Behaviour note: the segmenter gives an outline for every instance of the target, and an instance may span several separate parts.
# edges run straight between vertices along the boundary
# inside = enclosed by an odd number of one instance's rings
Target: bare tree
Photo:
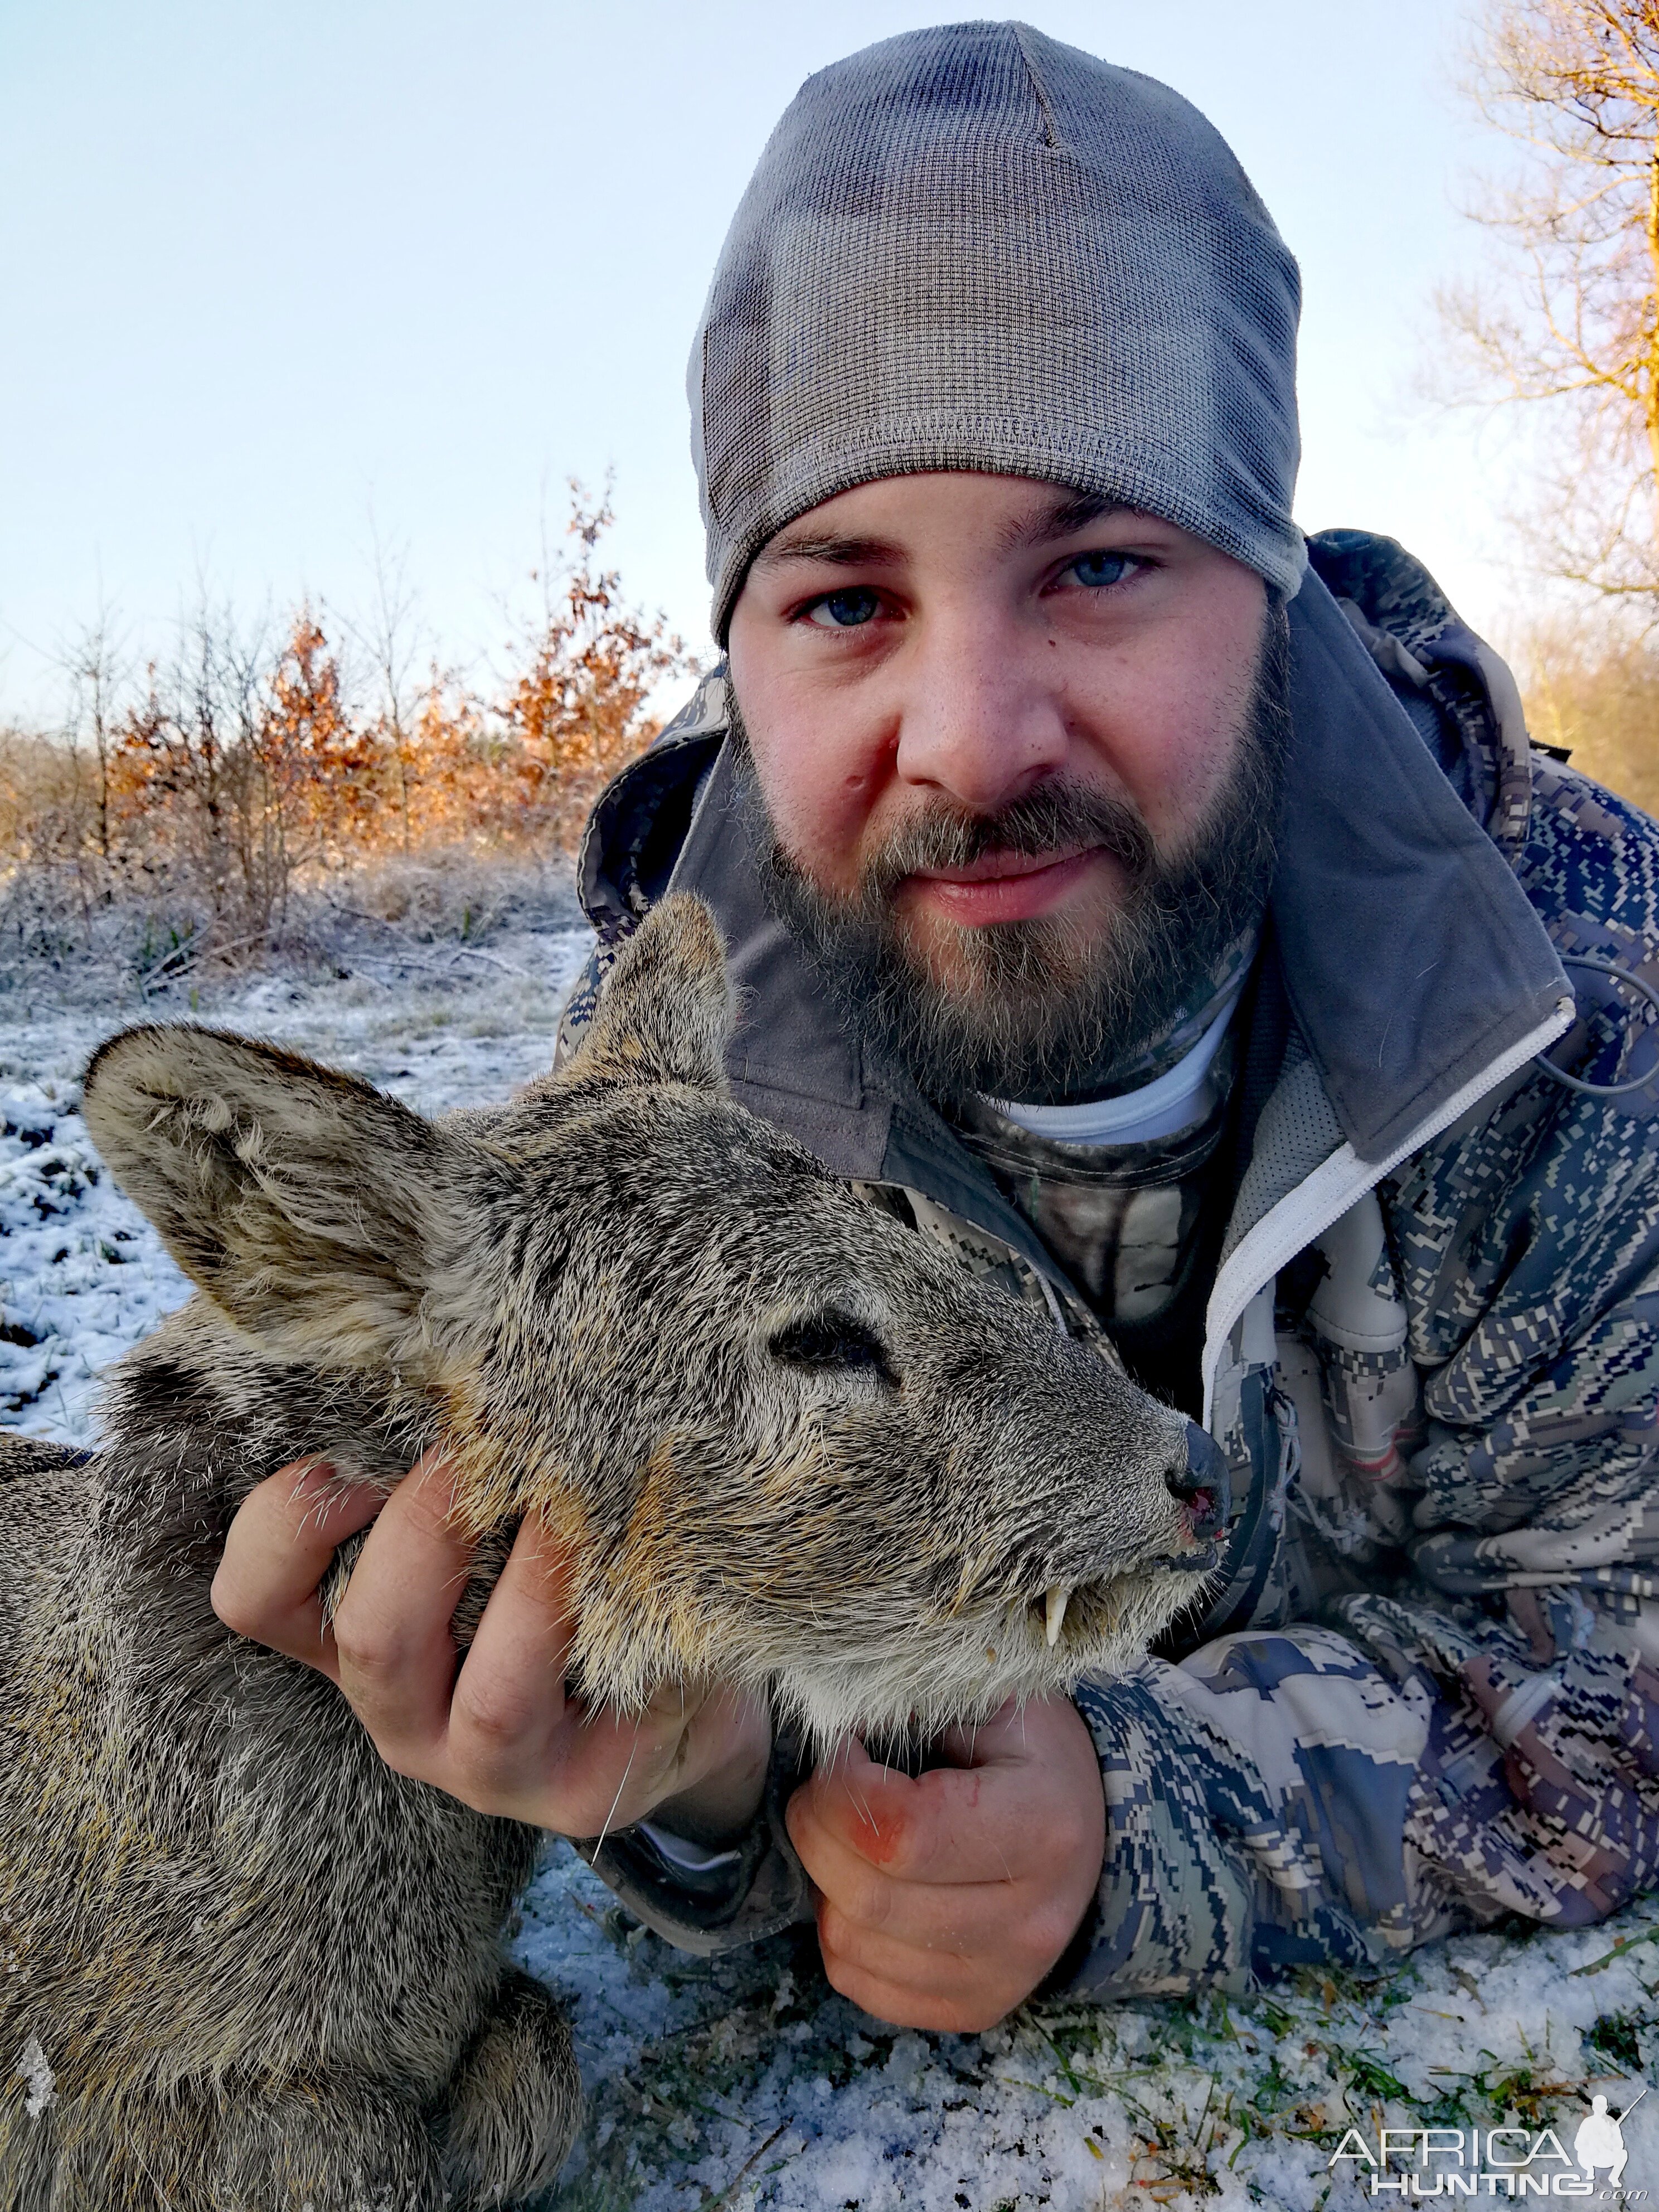
[[[1570,749],[1574,766],[1649,811],[1659,811],[1659,752],[1653,736],[1659,721],[1659,638],[1609,635],[1565,615],[1535,624],[1527,638],[1520,671],[1528,726],[1538,738]]]
[[[240,627],[230,607],[213,607],[204,593],[194,613],[182,623],[173,653],[149,668],[144,697],[128,707],[120,730],[112,784],[115,826],[130,849],[143,846],[138,867],[153,883],[187,886],[205,905],[211,937],[219,941],[259,939],[282,915],[294,866],[280,768],[264,743],[269,624]]]
[[[1480,37],[1473,93],[1487,119],[1528,149],[1512,180],[1490,184],[1469,211],[1502,242],[1508,281],[1443,292],[1438,301],[1455,358],[1474,373],[1461,396],[1530,404],[1539,409],[1540,499],[1520,524],[1546,571],[1627,606],[1646,621],[1659,621],[1659,0],[1492,0]]]
[[[71,753],[79,756],[83,747],[90,753],[90,842],[101,873],[100,896],[109,896],[109,870],[113,851],[111,773],[118,738],[118,700],[126,673],[117,619],[110,607],[100,601],[96,615],[65,641],[58,659],[70,682],[70,699],[66,733]]]
[[[417,617],[417,598],[407,578],[407,546],[388,550],[371,514],[370,526],[373,562],[373,604],[363,621],[345,618],[345,627],[370,667],[378,698],[378,730],[392,769],[392,793],[398,811],[402,848],[406,855],[416,842],[415,813],[420,772],[418,720],[424,690],[415,672],[423,643]]]

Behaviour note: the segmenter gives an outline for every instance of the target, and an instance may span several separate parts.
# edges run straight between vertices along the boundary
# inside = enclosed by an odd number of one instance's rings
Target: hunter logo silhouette
[[[1574,2155],[1580,2167],[1591,2179],[1603,2167],[1609,2168],[1608,2181],[1613,2187],[1620,2185],[1628,2155],[1622,2136],[1622,2121],[1647,2093],[1645,2087],[1620,2116],[1611,2114],[1607,2096],[1598,2093],[1593,2097],[1591,2112],[1581,2123],[1573,2139]]]

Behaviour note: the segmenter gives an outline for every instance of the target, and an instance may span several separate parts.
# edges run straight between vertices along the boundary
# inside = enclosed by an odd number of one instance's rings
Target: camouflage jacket
[[[1242,1022],[1231,1214],[1207,1309],[1205,1419],[1234,1470],[1226,1559],[1201,1610],[1133,1674],[1078,1690],[1101,1760],[1109,1835],[1098,1899],[1057,1979],[1099,1997],[1247,1984],[1297,1961],[1364,1961],[1509,1910],[1566,1925],[1599,1917],[1659,1877],[1659,825],[1528,744],[1513,679],[1392,540],[1336,532],[1313,541],[1310,574],[1291,607],[1293,740],[1275,885]],[[1037,1235],[915,1090],[866,1064],[763,901],[734,811],[719,675],[599,801],[583,848],[580,890],[599,944],[568,1012],[565,1046],[579,1031],[616,947],[670,884],[701,891],[722,921],[745,1012],[729,1059],[735,1093],[916,1224],[1083,1334],[1094,1322]],[[793,1773],[781,1747],[767,1807],[742,1848],[702,1872],[678,1867],[640,1830],[606,1842],[594,1863],[627,1902],[672,1941],[702,1950],[755,1939],[810,1910],[779,1809]],[[1538,1065],[1544,1051],[1595,1091],[1570,1087]]]

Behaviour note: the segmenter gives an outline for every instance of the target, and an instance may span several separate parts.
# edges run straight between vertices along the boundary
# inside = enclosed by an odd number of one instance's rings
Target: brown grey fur
[[[9,2212],[423,2212],[525,2200],[549,2184],[573,2136],[580,2101],[567,2027],[550,1998],[506,1966],[502,1936],[538,1838],[390,1771],[329,1681],[223,1629],[208,1599],[228,1520],[253,1483],[306,1453],[389,1486],[440,1436],[459,1457],[459,1516],[494,1544],[534,1504],[574,1549],[581,1629],[569,1671],[585,1696],[635,1707],[662,1680],[729,1677],[761,1687],[821,1742],[847,1729],[935,1728],[1121,1663],[1191,1596],[1202,1548],[1166,1482],[1185,1466],[1183,1424],[1034,1310],[972,1279],[939,1248],[868,1204],[729,1097],[721,1069],[732,1008],[717,928],[699,901],[661,905],[624,952],[574,1062],[502,1109],[430,1123],[362,1083],[271,1048],[191,1028],[139,1028],[106,1044],[88,1069],[84,1114],[104,1156],[202,1291],[116,1370],[106,1449],[90,1466],[41,1443],[0,1449],[0,2203]],[[1054,1583],[1076,1591],[1057,1646],[1044,1638],[1042,1596]],[[52,2076],[50,2103],[26,2079],[36,2045]]]

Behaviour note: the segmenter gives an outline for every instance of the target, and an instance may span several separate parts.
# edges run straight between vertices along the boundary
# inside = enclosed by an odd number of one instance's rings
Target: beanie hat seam
[[[1026,27],[1019,23],[1010,26],[1025,65],[1031,87],[1042,114],[1045,135],[1043,143],[1047,149],[1053,151],[1065,150],[1065,141],[1048,97],[1047,88],[1030,48],[1026,35]]]

